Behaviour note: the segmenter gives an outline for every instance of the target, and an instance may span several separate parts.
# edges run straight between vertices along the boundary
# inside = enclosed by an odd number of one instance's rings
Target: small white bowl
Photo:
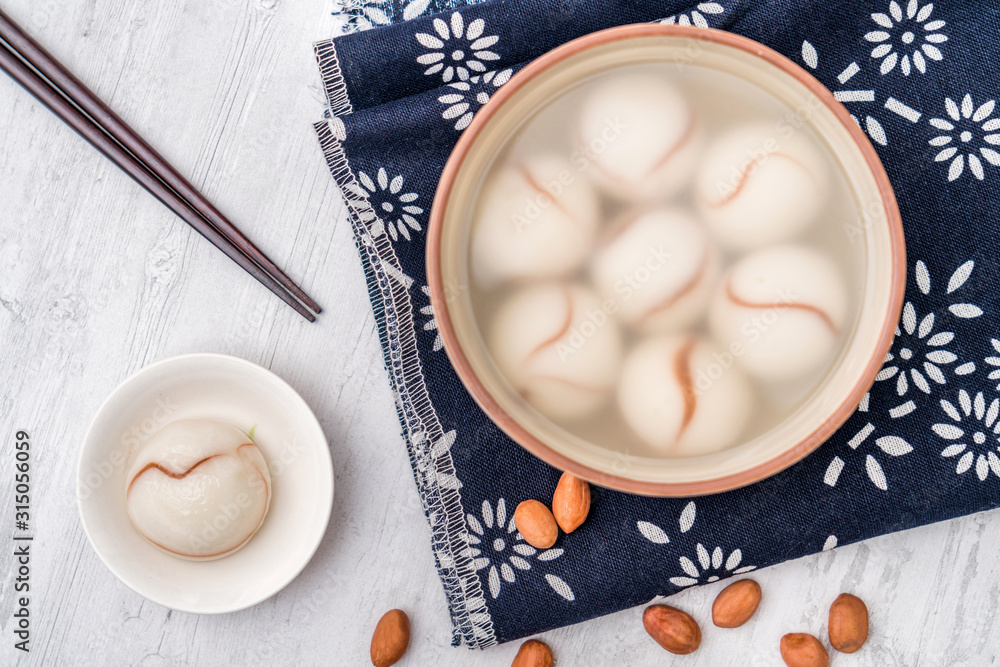
[[[272,596],[297,576],[313,556],[328,526],[333,500],[333,470],[328,444],[319,422],[303,399],[277,375],[246,360],[219,354],[189,354],[163,360],[138,371],[117,387],[98,410],[85,436],[77,473],[78,501],[83,527],[99,557],[122,582],[146,599],[178,611],[203,614],[227,613],[247,608]],[[125,509],[125,476],[129,454],[167,423],[188,418],[208,418],[227,421],[248,432],[254,428],[254,438],[269,466],[272,482],[272,503],[261,528],[241,551],[217,560],[200,562],[173,557],[153,547],[133,528]]]

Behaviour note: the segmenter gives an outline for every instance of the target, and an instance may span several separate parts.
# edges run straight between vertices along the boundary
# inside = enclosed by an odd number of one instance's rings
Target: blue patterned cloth
[[[677,0],[493,0],[479,4],[361,0],[350,5],[355,26],[388,25],[337,37],[316,47],[330,103],[329,118],[315,126],[328,164],[350,208],[404,435],[432,533],[432,546],[454,623],[454,644],[485,647],[649,602],[654,597],[886,533],[1000,506],[1000,307],[996,242],[1000,227],[1000,62],[1000,6],[986,0],[933,4],[924,0],[728,0],[694,3]],[[657,20],[733,31],[769,45],[814,73],[845,104],[876,146],[899,196],[909,256],[906,303],[893,346],[870,393],[839,432],[805,460],[773,478],[733,492],[690,500],[650,499],[595,488],[588,523],[547,550],[537,551],[521,540],[512,522],[513,509],[526,498],[549,498],[560,474],[518,447],[487,419],[463,389],[442,348],[425,284],[424,243],[428,213],[441,169],[458,137],[479,107],[525,63],[569,39],[611,26]],[[434,17],[414,15],[444,9]]]

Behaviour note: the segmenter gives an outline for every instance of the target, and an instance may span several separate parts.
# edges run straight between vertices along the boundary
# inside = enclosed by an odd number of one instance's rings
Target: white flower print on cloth
[[[952,331],[935,331],[935,313],[930,312],[920,317],[913,301],[906,301],[892,350],[887,354],[883,367],[876,377],[876,382],[895,381],[897,395],[905,398],[911,386],[926,394],[931,394],[931,382],[941,385],[947,384],[947,377],[942,367],[950,367],[956,375],[968,375],[975,370],[975,363],[956,364],[957,355],[946,348],[954,341],[955,335]],[[950,277],[945,294],[951,294],[964,285],[974,269],[974,262],[970,260],[961,265]],[[921,260],[915,264],[915,280],[921,293],[927,295],[931,289],[930,273],[925,263]],[[951,303],[947,309],[958,318],[972,318],[982,314],[982,310],[972,304],[960,303]],[[907,413],[913,410],[913,402],[908,402],[894,408],[898,412]]]
[[[392,11],[392,4],[387,0],[342,0],[340,4],[340,10],[344,15],[349,16],[348,26],[356,31],[368,30],[378,26],[388,25],[392,22],[387,10]]]
[[[497,35],[484,36],[485,24],[483,19],[475,19],[466,26],[461,13],[455,12],[451,15],[449,23],[440,18],[433,19],[433,26],[436,34],[420,33],[415,34],[416,40],[429,51],[417,57],[417,64],[429,66],[423,74],[431,76],[440,74],[443,82],[447,83],[457,79],[461,81],[467,80],[476,73],[485,73],[488,69],[484,62],[499,60],[500,56],[490,49],[500,40]]]
[[[884,75],[893,71],[898,64],[903,75],[908,76],[914,69],[922,74],[927,71],[928,60],[939,61],[944,57],[938,45],[947,41],[947,35],[937,32],[947,24],[942,20],[929,20],[933,11],[933,3],[922,5],[916,0],[909,0],[906,4],[905,12],[900,2],[893,0],[889,4],[888,13],[872,13],[871,18],[878,25],[878,29],[867,33],[863,39],[876,45],[871,53],[871,58],[881,60],[879,71]]]
[[[903,439],[897,436],[890,435],[876,438],[874,442],[876,449],[872,449],[864,454],[865,470],[868,478],[874,486],[884,491],[888,490],[888,481],[882,466],[874,454],[879,451],[893,457],[903,456],[912,452],[914,448]],[[834,455],[824,474],[824,483],[832,487],[836,485],[847,462],[838,455]],[[875,426],[869,421],[847,443],[850,450],[857,451],[875,431]],[[867,395],[858,411],[867,411]]]
[[[401,236],[407,240],[411,239],[410,231],[421,231],[422,227],[414,216],[422,214],[424,209],[414,204],[420,195],[414,192],[403,192],[404,176],[398,175],[390,179],[385,168],[379,168],[374,179],[361,170],[356,176],[365,191],[357,193],[370,199],[373,208],[380,217],[371,222],[370,231],[373,237],[379,237],[383,231],[383,223],[393,241]]]
[[[945,369],[958,376],[972,374],[976,367],[974,362],[960,363],[956,354],[948,348],[955,339],[953,331],[935,331],[938,319],[932,311],[920,317],[916,306],[913,299],[905,303],[893,346],[876,378],[876,382],[891,382],[902,402],[888,409],[888,416],[892,419],[904,418],[917,410],[917,404],[908,395],[912,388],[929,395],[934,387],[946,384],[949,378]],[[846,442],[850,452],[857,452],[863,448],[865,472],[872,484],[883,491],[888,490],[888,479],[879,458],[883,454],[892,457],[903,456],[913,451],[913,447],[901,437],[889,434],[869,440],[876,429],[873,423],[867,422]],[[945,297],[965,286],[976,265],[970,260],[958,267],[949,278],[945,291]],[[923,260],[917,260],[913,274],[917,288],[922,295],[930,295],[932,288],[931,274]],[[982,310],[973,304],[954,301],[947,306],[947,313],[962,319],[976,318],[982,314]],[[824,474],[824,483],[832,487],[836,486],[847,463],[840,455],[834,455]],[[866,394],[859,405],[857,414],[862,415],[870,410],[870,394]]]
[[[711,552],[702,543],[697,543],[695,549],[696,561],[682,555],[679,559],[679,565],[685,576],[670,577],[670,582],[676,586],[686,587],[701,583],[708,583],[716,581],[726,574],[740,574],[754,570],[757,566],[741,566],[743,556],[741,549],[735,549],[727,555],[721,547],[715,547]],[[637,521],[637,529],[646,539],[655,544],[666,544],[671,541],[665,530],[653,523],[646,521]],[[680,533],[687,533],[693,525],[696,515],[696,504],[692,501],[686,505],[679,518]]]
[[[424,323],[423,328],[426,331],[435,333],[435,337],[433,345],[433,351],[440,351],[443,347],[443,339],[438,329],[438,326],[433,308],[430,304],[420,308],[420,313],[430,318]],[[430,290],[428,286],[422,286],[421,290],[429,299],[431,295]]]
[[[505,498],[499,498],[494,509],[488,500],[483,500],[481,520],[469,512],[466,517],[470,532],[467,538],[469,543],[468,554],[472,558],[476,572],[488,568],[487,578],[491,596],[494,600],[500,595],[502,583],[513,584],[517,581],[515,570],[524,571],[532,570],[532,560],[544,562],[552,561],[564,554],[563,549],[553,548],[540,552],[525,542],[516,527],[513,514],[508,519]],[[570,586],[555,574],[546,574],[544,578],[551,588],[564,599],[571,602],[576,599]]]
[[[992,371],[988,374],[988,379],[993,380],[1000,380],[1000,356],[989,356],[984,359],[985,363],[996,368]],[[1000,340],[993,338],[991,340],[991,344],[995,351],[1000,355]],[[996,388],[1000,392],[1000,384],[999,383]]]
[[[668,535],[662,528],[650,522],[641,520],[637,522],[637,529],[646,539],[655,544],[665,544],[670,542]],[[681,533],[686,533],[692,528],[696,515],[696,504],[692,501],[687,504],[683,510],[679,518],[679,525]]]
[[[424,14],[427,10],[430,4],[430,0],[412,0],[407,3],[403,10],[403,20],[406,21],[416,18]]]
[[[437,487],[456,490],[460,489],[464,486],[454,473],[440,470],[437,465],[439,461],[449,453],[457,438],[457,432],[453,429],[445,433],[436,440],[430,440],[425,431],[419,431],[410,435],[410,442],[415,455],[415,464],[418,480],[418,485],[422,487]],[[397,407],[404,409],[396,393]]]
[[[691,26],[691,25],[703,28],[709,28],[710,26],[706,15],[711,16],[723,14],[725,10],[723,6],[716,2],[702,2],[697,5],[695,9],[689,12],[672,15],[658,22],[661,24],[670,25]]]
[[[997,456],[1000,431],[1000,399],[995,398],[988,406],[982,391],[978,392],[974,399],[963,389],[959,391],[957,407],[948,400],[941,400],[941,408],[954,423],[936,423],[931,428],[941,438],[947,441],[961,441],[946,446],[941,453],[942,457],[949,458],[957,457],[956,474],[964,474],[975,466],[975,473],[980,481],[985,481],[991,471],[1000,478],[1000,457]]]
[[[877,113],[876,94],[874,90],[861,90],[851,89],[848,82],[862,70],[856,62],[852,62],[837,75],[838,82],[847,88],[833,90],[834,97],[843,104],[850,105],[852,119],[876,143],[883,146],[888,145],[888,136],[882,124],[873,114]],[[884,107],[913,122],[920,119],[921,114],[891,97],[886,100]],[[807,40],[802,43],[801,55],[803,62],[811,69],[816,70],[819,66],[819,55],[815,47]],[[860,112],[858,105],[864,105],[864,124],[859,118]]]
[[[394,20],[389,16],[393,11],[393,3],[389,0],[339,0],[339,7],[335,15],[348,18],[345,32],[362,31],[391,24]],[[428,13],[430,6],[430,0],[411,0],[403,2],[402,21],[408,21]]]
[[[742,552],[739,548],[734,550],[727,555],[721,547],[716,547],[711,552],[699,542],[696,546],[696,556],[697,562],[685,556],[679,557],[679,564],[685,576],[670,577],[670,583],[680,587],[686,587],[701,583],[709,583],[717,581],[723,576],[729,574],[741,574],[755,570],[756,566],[741,566],[742,558]]]
[[[929,145],[942,149],[934,157],[935,162],[950,161],[948,172],[948,182],[954,181],[962,175],[967,162],[970,171],[979,181],[985,180],[985,172],[982,162],[976,154],[977,150],[982,157],[993,166],[1000,166],[1000,152],[986,145],[1000,146],[1000,118],[991,118],[996,107],[995,100],[989,100],[976,107],[970,94],[966,94],[960,105],[948,97],[944,103],[948,118],[931,118],[929,122],[934,127],[944,133],[929,140]]]
[[[488,72],[480,76],[474,76],[465,81],[454,82],[447,86],[456,92],[449,92],[439,97],[438,101],[448,106],[442,114],[442,118],[449,121],[455,119],[455,129],[459,131],[464,130],[471,122],[476,111],[488,102],[492,93],[510,79],[513,70],[509,68],[498,72]]]

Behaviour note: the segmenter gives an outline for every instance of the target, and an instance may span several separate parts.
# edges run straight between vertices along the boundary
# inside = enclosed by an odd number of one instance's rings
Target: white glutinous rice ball
[[[659,77],[634,74],[609,79],[596,86],[582,103],[574,140],[578,148],[573,161],[581,160],[588,164],[588,172],[607,191],[620,199],[645,202],[664,201],[679,193],[690,181],[696,165],[701,135],[692,107],[680,91]]]
[[[645,332],[667,332],[680,330],[693,324],[706,310],[714,282],[718,274],[718,258],[712,240],[702,226],[682,211],[673,209],[655,209],[622,218],[599,246],[591,265],[591,278],[603,298],[615,301],[622,321]]]
[[[734,265],[716,289],[709,312],[710,328],[718,344],[736,354],[744,368],[753,375],[766,380],[792,380],[815,370],[828,360],[841,336],[847,314],[847,297],[840,273],[832,260],[818,251],[800,245],[786,245],[759,251],[744,258]]]
[[[496,312],[490,331],[488,347],[498,368],[510,383],[531,405],[552,419],[567,420],[581,417],[600,407],[611,397],[621,365],[621,339],[617,324],[594,293],[579,285],[560,282],[550,282],[523,288],[509,297]]]
[[[132,524],[145,539],[162,550],[178,557],[195,560],[210,560],[231,554],[245,545],[261,525],[268,510],[271,497],[271,479],[266,463],[260,451],[249,436],[230,424],[208,419],[191,419],[172,422],[154,434],[144,446],[135,453],[127,472],[126,509]]]
[[[663,456],[677,458],[707,455],[735,445],[745,428],[751,413],[753,396],[749,382],[730,356],[715,348],[706,340],[691,335],[669,335],[646,340],[635,347],[626,357],[619,385],[617,397],[620,410],[627,424],[641,439]]]
[[[580,267],[591,250],[597,227],[600,208],[598,198],[587,178],[566,159],[552,155],[542,154],[526,158],[516,158],[499,170],[485,186],[473,225],[471,247],[471,271],[478,285],[487,290],[509,280],[554,278],[567,275]]]
[[[827,197],[827,173],[822,155],[811,139],[801,131],[786,137],[773,125],[760,123],[736,127],[721,134],[708,146],[697,171],[695,191],[700,213],[723,245],[734,250],[750,250],[790,240],[810,225],[818,215]]]

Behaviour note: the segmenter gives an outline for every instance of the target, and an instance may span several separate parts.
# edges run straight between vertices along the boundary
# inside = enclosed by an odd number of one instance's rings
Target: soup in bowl
[[[851,414],[873,381],[891,342],[900,311],[905,279],[905,254],[900,217],[890,184],[875,152],[851,116],[818,81],[786,58],[750,40],[724,32],[671,26],[639,25],[611,29],[575,40],[537,59],[507,82],[466,129],[445,168],[434,202],[428,236],[428,284],[446,351],[467,389],[495,423],[528,451],[559,468],[598,484],[634,493],[668,496],[714,493],[744,485],[781,471],[816,448]]]

